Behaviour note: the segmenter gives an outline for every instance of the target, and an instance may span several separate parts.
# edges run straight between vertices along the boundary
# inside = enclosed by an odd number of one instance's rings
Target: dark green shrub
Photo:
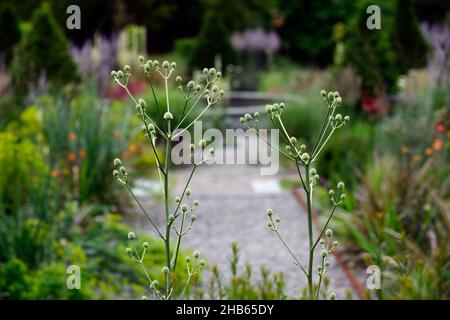
[[[18,20],[13,12],[8,5],[0,9],[0,31],[1,29],[0,38],[0,60],[3,59],[7,66],[12,59],[13,49],[16,44],[20,39],[20,31],[18,25]]]
[[[354,66],[357,72],[362,79],[362,89],[371,96],[381,93],[385,91],[392,92],[396,90],[396,83],[400,73],[397,63],[397,58],[392,39],[392,2],[385,2],[380,4],[382,15],[381,29],[375,29],[371,30],[367,28],[366,23],[368,16],[365,9],[372,3],[369,1],[360,1],[355,15],[350,19],[347,37],[345,43],[345,64],[349,64]]]
[[[215,3],[209,5],[204,15],[201,29],[195,44],[194,48],[190,54],[188,63],[191,68],[202,68],[206,66],[213,66],[217,56],[221,57],[223,66],[233,63],[236,58],[230,43],[230,37],[231,33],[227,25],[219,5]]]
[[[44,3],[34,12],[30,24],[24,27],[24,32],[21,40],[15,48],[12,69],[13,84],[19,98],[23,98],[21,95],[25,94],[31,85],[35,84],[44,73],[46,80],[52,83],[62,84],[67,83],[77,78],[77,74],[76,67],[68,52],[68,42],[63,32],[56,22],[48,4]]]
[[[283,46],[287,53],[296,61],[303,62],[324,64],[331,63],[333,58],[334,44],[332,40],[332,33],[333,25],[339,22],[346,21],[347,16],[351,16],[354,9],[354,1],[330,0],[322,1],[300,0],[294,1],[280,1],[280,10],[284,15],[284,23],[280,29],[281,36],[283,40]]]
[[[175,52],[181,56],[183,57],[187,57],[191,56],[191,53],[194,49],[196,45],[196,39],[194,38],[182,38],[175,41]]]
[[[412,68],[417,68],[425,66],[427,59],[427,45],[420,29],[419,23],[414,10],[411,0],[397,0],[394,19],[393,34],[395,46],[397,51],[398,61],[402,72],[405,73]]]
[[[27,267],[21,260],[17,259],[12,259],[0,264],[0,300],[10,299],[17,300],[25,298],[26,293],[29,289],[26,277],[27,277]]]

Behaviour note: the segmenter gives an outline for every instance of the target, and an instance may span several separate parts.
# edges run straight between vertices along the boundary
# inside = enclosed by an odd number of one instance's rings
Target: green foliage
[[[229,280],[225,283],[220,271],[216,265],[211,268],[212,273],[209,282],[209,287],[207,293],[209,299],[246,300],[282,300],[286,299],[284,277],[282,273],[275,273],[271,274],[267,268],[261,267],[261,280],[253,280],[253,271],[251,265],[246,265],[242,273],[239,269],[239,248],[237,243],[232,243],[231,247],[232,255],[230,262],[230,270],[231,276]],[[202,298],[205,293],[197,288],[196,295]]]
[[[18,20],[15,14],[8,5],[4,7],[0,7],[0,30],[3,30],[0,34],[0,60],[3,59],[7,66],[12,59],[13,49],[16,44],[20,39],[20,31],[18,25]]]
[[[28,91],[30,84],[35,84],[44,73],[47,80],[56,84],[60,84],[69,82],[77,78],[77,74],[76,67],[68,52],[68,42],[63,32],[56,22],[48,4],[43,3],[33,14],[30,24],[25,27],[21,40],[15,48],[12,69],[13,84],[19,98]]]
[[[10,131],[0,132],[0,161],[2,164],[2,173],[0,176],[0,212],[14,212],[18,207],[22,205],[25,200],[30,193],[38,189],[44,175],[48,170],[47,166],[44,159],[35,145],[28,139],[19,139],[11,129]]]
[[[181,56],[182,57],[189,57],[193,51],[196,45],[196,38],[182,38],[175,41],[175,52]]]
[[[287,107],[284,112],[285,115],[284,122],[286,128],[294,136],[303,138],[302,142],[310,144],[314,143],[314,139],[318,134],[320,129],[321,121],[326,110],[318,110],[311,100],[304,101],[297,101],[287,102]]]
[[[357,122],[352,128],[352,130],[347,130],[338,132],[333,139],[332,143],[328,144],[324,150],[321,156],[322,161],[317,163],[317,168],[322,175],[334,181],[340,179],[345,181],[349,188],[357,187],[358,175],[363,172],[367,164],[371,160],[374,144],[374,134],[375,130],[373,126],[362,122]]]
[[[42,97],[37,104],[42,116],[43,134],[46,142],[49,146],[49,159],[52,166],[59,172],[73,170],[74,164],[78,169],[74,173],[74,181],[66,181],[74,197],[81,203],[93,200],[98,200],[110,202],[113,189],[111,185],[112,177],[110,173],[111,157],[127,150],[126,141],[130,134],[130,130],[132,111],[128,109],[124,116],[120,114],[123,107],[120,103],[111,104],[99,96],[94,86],[85,85],[80,93],[60,93],[55,96]]]
[[[437,184],[448,184],[448,166],[443,165],[442,171],[426,165],[416,167],[400,161],[394,157],[386,155],[376,159],[367,169],[358,194],[358,204],[355,210],[337,215],[337,226],[340,234],[364,253],[366,265],[375,264],[380,266],[384,277],[382,290],[377,291],[378,298],[448,299],[448,275],[444,270],[448,269],[448,252],[450,224],[448,218],[448,213],[442,199],[448,196],[448,191],[440,189]],[[446,178],[443,182],[438,178],[441,174]]]
[[[410,0],[397,0],[395,11],[394,20],[393,33],[395,48],[397,52],[397,58],[400,65],[400,70],[404,73],[413,68],[419,68],[425,66],[427,61],[427,45],[420,29],[419,22],[415,14],[412,1]]]
[[[332,62],[334,47],[333,41],[331,41],[333,25],[339,22],[346,21],[346,18],[354,12],[354,1],[332,0],[320,1],[302,0],[300,1],[279,1],[280,10],[284,15],[285,19],[284,23],[280,29],[281,36],[283,40],[283,46],[289,55],[297,61],[304,62],[313,62],[323,64]]]
[[[392,2],[386,2],[379,4],[382,14],[382,24],[381,29],[369,30],[366,25],[367,16],[366,9],[372,3],[369,1],[361,1],[356,12],[349,21],[348,34],[345,43],[345,64],[349,64],[354,66],[357,72],[362,79],[362,89],[371,96],[382,93],[385,91],[392,92],[396,90],[396,83],[399,76],[398,59],[392,39]]]
[[[223,66],[233,63],[236,58],[231,46],[229,38],[230,38],[231,32],[224,19],[223,12],[219,6],[215,4],[211,4],[206,10],[202,23],[201,29],[193,49],[191,52],[188,64],[193,68],[202,68],[206,66],[213,65],[217,56],[221,57]]]

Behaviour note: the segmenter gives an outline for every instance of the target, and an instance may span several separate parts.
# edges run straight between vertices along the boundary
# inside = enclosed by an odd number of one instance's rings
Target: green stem
[[[170,138],[166,143],[165,165],[164,163],[165,168],[164,170],[166,174],[164,176],[164,202],[166,221],[166,233],[164,241],[165,243],[166,265],[170,270],[171,259],[170,256],[170,235],[169,212],[169,193],[168,191],[169,187],[168,182],[169,184],[169,174],[168,170],[170,153],[171,149],[170,142],[171,144]],[[170,283],[170,278],[167,274],[166,279],[166,297],[169,298],[170,288],[171,284]]]
[[[309,257],[308,272],[307,276],[308,280],[309,295],[312,300],[313,298],[313,289],[312,278],[313,274],[312,274],[314,255],[313,241],[312,218],[312,189],[310,184],[307,193],[306,191],[307,199],[307,203],[308,225],[308,229],[309,249],[310,247],[309,253]],[[309,164],[305,166],[306,174],[306,183],[309,184],[310,176],[309,168]]]

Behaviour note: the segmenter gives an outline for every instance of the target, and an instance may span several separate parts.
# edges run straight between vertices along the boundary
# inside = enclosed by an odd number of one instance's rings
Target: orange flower
[[[68,137],[70,141],[74,141],[76,138],[76,134],[73,132],[69,132]]]
[[[415,161],[419,161],[421,159],[420,155],[416,154],[414,154],[412,158],[414,162]]]
[[[115,131],[114,134],[114,138],[118,139],[122,136],[121,135],[120,131]]]
[[[51,176],[54,177],[58,177],[59,173],[57,169],[52,169],[51,172]]]
[[[129,151],[129,152],[133,153],[133,154],[137,152],[138,148],[136,144],[131,144],[128,149]]]
[[[84,158],[86,155],[86,151],[82,149],[80,151],[79,149],[79,154],[80,158]]]
[[[431,148],[426,148],[424,152],[427,156],[431,156],[433,152],[433,149]]]
[[[75,161],[76,158],[75,153],[71,152],[70,152],[67,158],[68,160],[68,161],[72,162]]]
[[[435,151],[438,151],[442,149],[443,144],[441,140],[439,139],[435,139],[434,143],[433,141],[433,146],[432,146]]]
[[[406,154],[409,150],[409,148],[405,146],[403,146],[400,148],[400,152],[403,154]]]

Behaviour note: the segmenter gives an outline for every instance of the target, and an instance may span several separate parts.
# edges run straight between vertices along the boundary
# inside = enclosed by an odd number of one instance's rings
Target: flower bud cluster
[[[341,180],[337,185],[337,189],[336,193],[334,189],[330,189],[328,192],[330,199],[334,206],[337,206],[342,205],[342,204],[346,197],[345,192],[344,194],[345,185]]]
[[[120,159],[116,158],[115,160],[114,158],[114,167],[117,168],[113,170],[113,174],[114,178],[116,178],[117,181],[123,184],[127,184],[128,178],[126,167],[122,166],[122,163]]]

